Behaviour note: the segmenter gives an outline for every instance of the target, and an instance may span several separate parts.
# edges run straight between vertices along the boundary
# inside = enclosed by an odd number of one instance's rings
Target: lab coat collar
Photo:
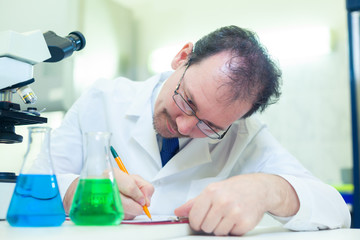
[[[231,145],[236,144],[237,147],[230,152],[223,154],[228,154],[229,156],[239,154],[245,147],[252,138],[252,135],[249,139],[249,131],[247,121],[243,120],[238,120],[229,130],[224,139],[218,140],[212,140],[208,138],[202,138],[190,139],[192,140],[162,168],[153,180],[155,181],[162,178],[199,167],[203,166],[210,163],[214,163],[220,159],[213,159],[210,150],[212,145],[222,144],[223,145]],[[219,163],[214,165],[226,165],[226,166],[220,175],[227,176],[232,169],[237,159],[236,157],[230,157],[226,159],[233,159],[230,161],[227,160],[221,163],[221,158]],[[253,127],[250,123],[250,127],[259,128],[259,127],[256,123]],[[247,141],[242,140],[247,138]]]
[[[209,149],[208,139],[204,138],[197,138],[193,139],[164,166],[158,173],[153,180],[157,180],[180,172],[185,171],[204,164],[208,163],[212,161]]]
[[[156,133],[153,127],[151,108],[147,107],[149,108],[143,109],[147,112],[143,112],[143,113],[138,119],[136,123],[136,125],[132,131],[131,135],[132,135],[139,145],[139,147],[141,147],[146,150],[146,151],[150,156],[153,161],[155,161],[155,164],[161,167],[160,164],[161,164],[160,157],[159,149],[156,136]],[[150,101],[146,104],[150,105]]]
[[[153,128],[152,123],[146,115],[149,115],[149,113],[141,115],[137,122],[136,126],[132,132],[133,137],[139,145],[139,146],[146,150],[151,157],[152,161],[159,167],[159,171],[156,175],[153,180],[155,180],[179,173],[212,161],[209,146],[208,139],[204,138],[198,139],[193,139],[185,146],[163,167],[161,165],[161,158],[155,131]]]
[[[126,113],[127,117],[136,121],[136,125],[131,133],[132,137],[134,138],[141,148],[145,149],[157,166],[161,169],[161,163],[159,149],[156,136],[156,133],[153,126],[153,116],[151,103],[152,96],[154,93],[153,91],[157,84],[162,84],[171,74],[171,72],[166,72],[154,76],[147,80],[146,83],[142,89],[137,95]]]

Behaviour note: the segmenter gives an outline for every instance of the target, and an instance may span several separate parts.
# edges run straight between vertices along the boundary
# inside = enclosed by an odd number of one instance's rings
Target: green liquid
[[[70,212],[70,217],[73,222],[78,225],[118,225],[124,219],[124,213],[118,189],[116,182],[112,183],[111,179],[80,179],[76,190]]]

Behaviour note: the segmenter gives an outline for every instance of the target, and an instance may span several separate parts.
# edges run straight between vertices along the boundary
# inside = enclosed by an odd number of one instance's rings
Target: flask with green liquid
[[[74,197],[70,211],[70,218],[76,225],[115,225],[120,224],[124,216],[124,213],[119,192],[113,172],[110,160],[109,146],[111,133],[103,132],[89,132],[84,134],[85,146],[85,159],[76,191]]]

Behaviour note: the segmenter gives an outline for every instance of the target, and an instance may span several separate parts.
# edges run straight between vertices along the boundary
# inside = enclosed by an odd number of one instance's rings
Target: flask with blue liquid
[[[55,173],[53,169],[50,153],[50,134],[51,128],[47,127],[29,127],[29,139],[28,148],[24,158],[24,161],[19,174],[9,207],[7,214],[7,220],[11,226],[22,227],[60,226],[65,220],[65,212],[59,191]]]

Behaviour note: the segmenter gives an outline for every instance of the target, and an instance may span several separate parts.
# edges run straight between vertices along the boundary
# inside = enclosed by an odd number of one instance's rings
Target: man
[[[163,73],[143,82],[135,82],[122,78],[110,81],[100,81],[80,98],[68,112],[61,127],[54,132],[51,147],[53,159],[66,212],[70,207],[82,164],[82,133],[90,131],[112,131],[111,143],[118,152],[129,172],[136,175],[129,176],[114,168],[115,175],[120,191],[125,212],[125,218],[130,219],[142,213],[142,205],[147,204],[152,214],[174,214],[189,217],[190,226],[195,230],[218,235],[242,235],[255,227],[266,212],[283,223],[285,227],[294,230],[311,230],[346,227],[350,227],[350,216],[346,205],[338,192],[314,177],[292,156],[278,144],[265,127],[251,115],[258,111],[262,111],[279,97],[279,82],[281,74],[253,33],[235,26],[221,28],[199,40],[195,45],[189,43],[184,46],[172,61],[173,72]],[[163,152],[168,144],[168,140],[173,140],[175,148],[179,138],[179,148],[168,163]]]

